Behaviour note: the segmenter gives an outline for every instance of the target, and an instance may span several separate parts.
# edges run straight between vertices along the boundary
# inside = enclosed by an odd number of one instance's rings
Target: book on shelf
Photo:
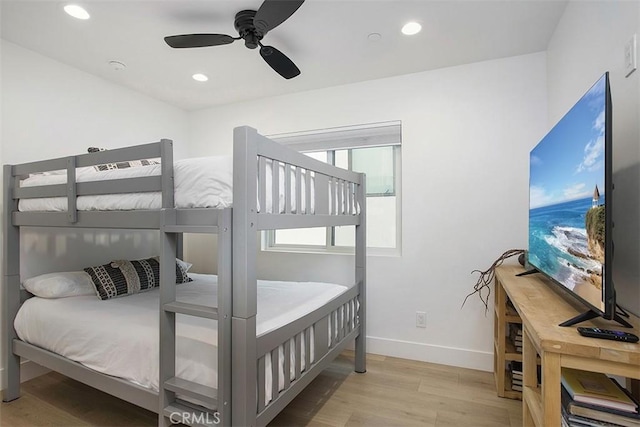
[[[522,370],[522,366],[521,362],[515,361],[510,361],[508,367],[508,369],[513,379],[522,379],[523,375]]]
[[[640,427],[640,414],[637,412],[633,413],[581,402],[577,402],[571,398],[568,391],[562,385],[561,390],[561,402],[564,409],[570,414],[576,416],[613,424],[613,425],[627,427]],[[617,383],[617,381],[613,380],[617,386],[621,388],[628,396],[629,392]]]
[[[522,391],[523,381],[523,370],[522,361],[508,361],[507,367],[510,374],[511,382],[511,389],[517,391]],[[537,381],[539,385],[541,382],[541,367],[539,364],[537,367]]]
[[[522,369],[522,363],[517,361],[510,361],[508,364],[508,369],[510,373],[511,381],[511,389],[517,391],[522,391],[522,382],[523,378]]]
[[[574,415],[568,412],[566,404],[563,398],[561,409],[561,417],[563,424],[569,427],[622,427],[621,425],[605,421]]]
[[[618,386],[616,382],[604,374],[596,372],[585,371],[569,368],[562,368],[561,383],[574,401],[585,403],[632,413],[637,413],[638,409],[638,404]]]
[[[522,353],[522,325],[510,323],[509,328],[509,338],[514,345],[517,353]]]
[[[619,425],[600,421],[587,418],[577,417],[578,416],[569,415],[568,421],[569,427],[620,427]]]

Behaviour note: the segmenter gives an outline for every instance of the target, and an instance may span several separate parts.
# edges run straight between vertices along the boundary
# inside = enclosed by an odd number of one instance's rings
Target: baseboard
[[[21,363],[21,369],[20,376],[21,382],[29,381],[34,378],[45,374],[51,371],[50,370],[42,366],[32,362],[28,360],[23,360]],[[1,388],[3,391],[6,387],[5,368],[0,369]]]
[[[493,353],[489,352],[485,352],[420,343],[368,336],[367,339],[367,352],[370,353],[413,360],[479,370],[493,372]]]

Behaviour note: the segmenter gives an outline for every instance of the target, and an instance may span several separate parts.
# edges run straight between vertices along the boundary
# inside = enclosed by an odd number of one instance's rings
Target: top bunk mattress
[[[174,199],[175,207],[180,209],[193,208],[214,208],[223,209],[232,205],[232,156],[216,156],[179,160],[174,163]],[[156,210],[162,207],[161,192],[146,192],[144,193],[133,193],[81,196],[77,197],[77,211],[141,210]],[[97,171],[92,167],[80,168],[76,170],[76,182],[88,182],[161,175],[161,164],[146,165],[147,166]],[[67,197],[52,197],[48,198],[20,199],[18,209],[23,212],[44,211],[67,211]],[[66,171],[32,175],[20,183],[23,188],[66,183]]]

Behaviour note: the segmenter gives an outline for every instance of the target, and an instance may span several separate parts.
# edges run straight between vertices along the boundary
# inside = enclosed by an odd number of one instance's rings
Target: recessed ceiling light
[[[89,14],[85,9],[80,6],[76,5],[66,5],[64,8],[65,12],[71,16],[75,18],[85,20],[90,18]]]
[[[126,64],[123,63],[123,62],[115,60],[110,60],[108,63],[113,70],[117,71],[121,71],[125,69],[126,68]]]
[[[208,81],[208,77],[205,75],[200,73],[196,73],[191,77],[195,80],[200,82],[204,82]]]
[[[420,32],[422,28],[422,27],[419,23],[415,22],[409,22],[402,27],[402,33],[406,35],[414,35]]]

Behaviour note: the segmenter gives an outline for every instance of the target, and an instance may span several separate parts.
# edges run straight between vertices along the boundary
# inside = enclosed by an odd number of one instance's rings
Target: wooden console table
[[[577,331],[575,326],[561,328],[558,324],[584,311],[585,307],[573,302],[540,274],[518,277],[514,275],[524,270],[518,266],[503,266],[496,269],[496,292],[504,292],[516,309],[522,321],[523,329],[523,421],[525,426],[532,425],[546,427],[561,426],[561,367],[567,367],[621,376],[630,379],[640,379],[640,344],[627,343],[583,337]],[[633,330],[621,327],[617,323],[600,318],[581,323],[580,326],[594,326],[605,329],[626,330],[640,336],[640,320],[632,315],[630,321],[634,326]],[[538,386],[537,375],[537,358],[539,354],[542,374],[542,386]]]

